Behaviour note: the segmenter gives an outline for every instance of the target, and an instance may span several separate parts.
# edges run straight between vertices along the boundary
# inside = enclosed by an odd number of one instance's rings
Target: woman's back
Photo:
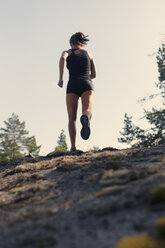
[[[90,80],[90,70],[91,64],[90,59],[86,50],[80,49],[70,49],[71,53],[67,58],[67,67],[69,71],[69,77],[70,79],[74,78],[79,79],[86,79]]]

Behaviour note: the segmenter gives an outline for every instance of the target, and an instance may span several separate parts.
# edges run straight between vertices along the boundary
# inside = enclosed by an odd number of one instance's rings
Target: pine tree
[[[25,140],[26,144],[26,148],[29,154],[31,154],[36,157],[37,156],[39,155],[40,150],[41,146],[37,146],[36,139],[33,135],[32,137],[29,137]]]
[[[0,159],[3,160],[9,160],[19,158],[26,155],[31,152],[34,155],[38,155],[41,146],[37,146],[36,143],[34,136],[30,137],[26,136],[30,133],[29,132],[25,130],[25,122],[20,122],[19,117],[15,114],[13,113],[11,117],[6,121],[4,121],[4,122],[6,126],[5,128],[0,128]]]
[[[134,128],[135,129],[132,123],[132,119],[131,115],[130,117],[126,114],[128,113],[125,113],[124,118],[124,125],[123,132],[120,132],[120,133],[123,137],[118,139],[119,142],[131,144],[133,140],[134,141],[136,139],[135,136],[135,132]]]
[[[147,147],[152,143],[150,139],[149,138],[150,135],[149,135],[147,130],[144,130],[136,126],[132,123],[132,119],[131,115],[130,117],[126,114],[125,113],[124,125],[123,132],[120,132],[120,134],[124,137],[118,139],[119,142],[128,144],[132,146],[133,147]]]
[[[161,48],[159,48],[156,58],[157,58],[157,62],[158,66],[159,78],[158,76],[159,81],[157,85],[157,87],[161,90],[161,94],[164,99],[165,99],[165,43],[164,45],[163,43]]]
[[[66,136],[64,130],[62,129],[60,134],[58,138],[57,144],[59,145],[55,147],[55,151],[63,151],[64,152],[68,150],[68,147],[66,141]]]
[[[150,124],[151,126],[152,127],[148,130],[144,130],[132,124],[132,117],[128,117],[126,113],[125,115],[124,126],[123,130],[125,131],[119,133],[124,137],[118,139],[118,141],[123,143],[132,144],[132,141],[136,141],[135,142],[132,147],[149,147],[165,143],[165,109],[163,108],[162,108],[158,110],[152,107],[152,111],[146,111],[145,109],[145,117]],[[159,76],[159,81],[156,86],[161,90],[161,95],[163,99],[163,107],[165,104],[164,100],[165,98],[165,44],[162,44],[162,46],[158,51],[157,56],[157,60]]]

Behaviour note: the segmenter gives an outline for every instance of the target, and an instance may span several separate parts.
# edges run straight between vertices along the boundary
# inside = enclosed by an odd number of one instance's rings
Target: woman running
[[[70,39],[70,43],[71,49],[63,52],[60,59],[59,64],[59,79],[58,86],[63,88],[63,75],[65,63],[67,63],[67,67],[69,71],[69,80],[67,86],[66,97],[66,101],[69,121],[68,126],[71,144],[71,152],[76,152],[76,123],[78,104],[79,97],[81,97],[82,105],[82,115],[80,119],[82,126],[81,133],[81,137],[86,140],[90,137],[90,125],[89,121],[91,120],[92,114],[92,103],[94,87],[92,81],[92,79],[96,77],[96,69],[94,60],[92,55],[87,51],[83,49],[83,46],[86,45],[89,40],[82,32],[78,32],[73,34]]]

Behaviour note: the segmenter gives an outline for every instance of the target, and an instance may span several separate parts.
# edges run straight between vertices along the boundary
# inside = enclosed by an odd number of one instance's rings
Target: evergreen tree
[[[13,113],[11,117],[6,121],[4,121],[6,128],[0,128],[0,159],[3,160],[9,160],[17,158],[19,158],[26,155],[31,152],[34,155],[38,155],[40,148],[41,147],[36,145],[36,141],[34,137],[28,137],[26,136],[30,133],[29,132],[25,130],[25,122],[20,122],[19,117],[15,114]]]
[[[41,146],[37,146],[36,139],[33,135],[32,137],[29,137],[25,140],[26,144],[26,148],[29,154],[32,154],[34,156],[38,156],[40,151]]]
[[[66,141],[66,136],[64,131],[62,128],[60,135],[59,135],[57,143],[58,143],[58,146],[55,147],[55,151],[64,151],[64,152],[68,150],[68,147]]]
[[[159,78],[158,76],[159,81],[157,85],[157,87],[161,90],[161,94],[164,99],[165,99],[165,43],[164,45],[163,43],[161,48],[159,48],[156,58],[157,58],[157,62],[158,66]]]
[[[151,124],[151,128],[148,130],[144,130],[132,124],[132,117],[128,117],[126,113],[125,116],[123,132],[119,132],[123,137],[118,139],[118,141],[123,143],[132,144],[134,140],[135,141],[133,145],[131,146],[136,147],[147,147],[156,146],[154,145],[165,143],[165,109],[163,108],[158,110],[152,107],[152,111],[146,111],[145,109],[145,117],[150,124]],[[163,107],[165,104],[164,100],[165,98],[165,44],[162,44],[162,46],[158,51],[157,56],[157,60],[159,76],[159,81],[156,86],[161,90],[161,95],[163,99]]]
[[[124,125],[123,132],[120,132],[120,133],[123,137],[118,139],[118,141],[122,143],[126,143],[132,146],[133,147],[148,147],[149,145],[149,135],[147,131],[142,129],[137,126],[135,126],[132,122],[132,117],[130,117],[126,114],[125,113]]]
[[[123,132],[120,132],[120,133],[123,137],[118,139],[119,142],[131,144],[133,140],[134,142],[135,138],[135,128],[132,123],[132,117],[130,117],[126,114],[128,113],[125,113],[124,120],[124,125]]]

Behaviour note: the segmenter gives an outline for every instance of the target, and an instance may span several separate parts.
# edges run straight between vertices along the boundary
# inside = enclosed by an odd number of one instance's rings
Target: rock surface
[[[79,155],[61,154],[63,153],[56,154],[52,153],[45,157],[34,158],[30,157],[9,163],[0,165],[0,236],[0,248],[51,248],[55,247],[60,248],[115,248],[119,240],[126,236],[131,235],[145,234],[153,236],[156,235],[155,224],[158,219],[165,216],[165,145],[161,145],[153,148],[130,149],[120,150],[107,148],[96,152],[86,152]]]

